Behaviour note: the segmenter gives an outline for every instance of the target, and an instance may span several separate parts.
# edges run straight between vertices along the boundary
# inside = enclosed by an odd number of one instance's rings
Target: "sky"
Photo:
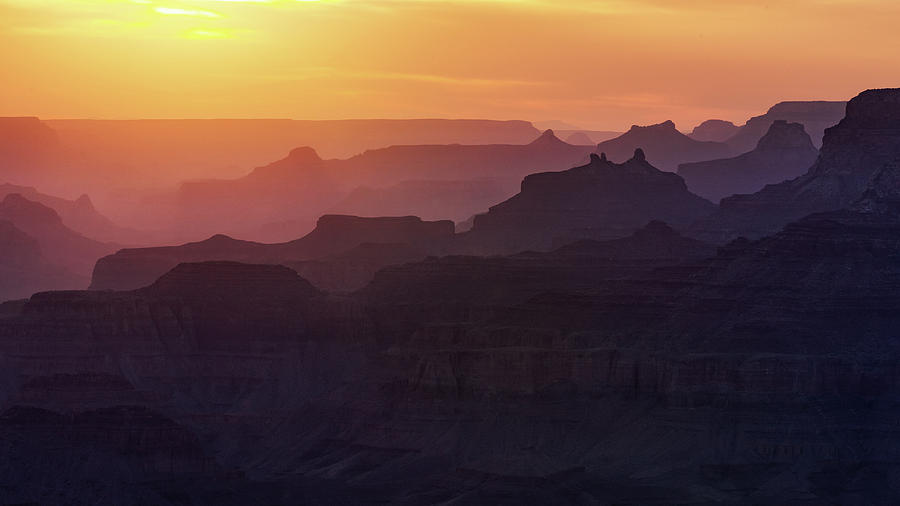
[[[584,128],[615,130],[672,119],[686,132],[704,119],[719,118],[741,123],[781,100],[847,100],[865,88],[900,86],[900,2],[893,0],[207,0],[0,0],[0,116],[26,115],[47,118],[281,118],[314,119],[425,117],[560,120]]]

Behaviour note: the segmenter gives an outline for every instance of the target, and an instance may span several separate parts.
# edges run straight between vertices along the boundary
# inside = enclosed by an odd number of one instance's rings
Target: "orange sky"
[[[0,115],[35,115],[47,118],[236,117],[333,118],[464,117],[541,120],[560,119],[586,128],[615,129],[673,119],[683,131],[709,116],[741,122],[783,99],[848,99],[864,88],[900,86],[900,2],[893,0],[311,0],[0,0]]]

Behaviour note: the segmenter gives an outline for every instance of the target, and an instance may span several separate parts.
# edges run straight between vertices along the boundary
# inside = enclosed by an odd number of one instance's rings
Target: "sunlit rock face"
[[[771,125],[766,135],[762,137],[754,150],[732,158],[685,164],[679,165],[678,174],[683,177],[691,191],[714,202],[735,194],[749,194],[760,190],[768,184],[773,184],[794,178],[806,172],[816,159],[818,153],[804,129],[802,124],[776,120]]]

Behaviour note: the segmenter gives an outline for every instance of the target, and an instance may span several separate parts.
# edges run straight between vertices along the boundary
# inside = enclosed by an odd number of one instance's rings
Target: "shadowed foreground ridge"
[[[148,286],[134,291],[43,292],[0,313],[0,487],[9,503],[186,504],[894,504],[900,491],[900,369],[900,163],[887,157],[896,91],[865,92],[848,106],[847,118],[828,134],[813,173],[858,175],[864,161],[867,182],[841,206],[798,217],[771,234],[755,240],[739,239],[718,248],[684,236],[663,222],[646,220],[616,239],[580,241],[547,251],[488,257],[458,256],[433,257],[383,269],[360,291],[339,295],[321,292],[288,267],[230,262],[179,263]],[[525,209],[555,210],[573,187],[566,178],[598,174],[646,178],[680,198],[688,194],[679,175],[660,173],[639,156],[622,166],[596,158],[587,166],[525,179],[521,200],[534,180],[550,180]],[[536,237],[545,238],[543,222],[532,218]]]

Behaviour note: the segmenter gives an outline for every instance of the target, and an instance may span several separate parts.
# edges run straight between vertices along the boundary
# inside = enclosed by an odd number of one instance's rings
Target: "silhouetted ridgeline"
[[[846,105],[846,116],[835,126],[826,130],[824,143],[816,161],[806,173],[792,180],[770,185],[754,194],[729,197],[721,201],[721,208],[714,216],[695,225],[696,234],[709,240],[718,241],[739,236],[758,237],[775,232],[788,222],[812,213],[835,210],[848,206],[858,199],[870,183],[872,175],[885,164],[900,159],[900,98],[896,90],[866,90]]]
[[[237,240],[223,235],[216,235],[204,241],[169,247],[126,249],[100,259],[94,268],[91,289],[100,290],[110,289],[125,290],[147,286],[164,273],[181,263],[210,261],[210,260],[276,264],[324,258],[340,254],[366,243],[386,243],[423,248],[437,248],[442,243],[451,239],[454,232],[453,222],[447,221],[425,222],[416,217],[394,217],[362,218],[350,216],[327,215],[320,218],[315,229],[300,239],[284,243],[268,244]]]
[[[832,101],[785,101],[772,106],[765,114],[751,118],[730,138],[724,141],[738,153],[746,152],[754,148],[759,140],[768,130],[771,124],[777,120],[800,123],[809,134],[815,147],[820,147],[823,142],[823,137],[826,129],[837,124],[845,114],[846,102]]]
[[[736,194],[746,194],[758,191],[768,184],[779,183],[805,173],[815,160],[818,152],[813,146],[802,124],[776,120],[770,127],[766,135],[762,137],[754,150],[733,158],[683,164],[678,167],[678,174],[682,176],[692,192],[716,202],[723,198]]]
[[[714,119],[705,121],[694,128],[689,136],[694,140],[703,141],[724,142],[736,134],[740,128],[729,121]]]
[[[490,179],[498,194],[503,198],[514,193],[523,177],[532,173],[550,169],[565,169],[582,162],[593,149],[588,146],[573,146],[558,139],[550,130],[525,145],[432,145],[398,146],[368,151],[345,160],[322,160],[312,148],[293,149],[288,157],[252,171],[246,176],[238,179],[198,181],[183,184],[178,193],[173,212],[173,223],[178,223],[198,234],[220,232],[253,237],[252,231],[267,223],[289,220],[313,220],[322,214],[346,203],[345,199],[361,187],[386,189],[402,184],[447,181],[448,177],[471,184]],[[484,198],[475,192],[457,193],[437,204],[421,200],[415,215],[439,211],[446,217],[465,217],[484,210]],[[266,241],[281,240],[285,237],[259,237]],[[378,205],[365,215],[377,215]]]
[[[695,161],[707,160],[726,157],[734,154],[731,148],[723,143],[694,140],[678,131],[672,121],[667,121],[656,125],[644,126],[634,126],[627,132],[617,138],[599,143],[597,152],[604,152],[614,161],[624,161],[630,158],[635,149],[644,149],[648,154],[650,163],[662,170],[674,172],[680,164]]]
[[[717,249],[659,222],[643,223],[623,238],[577,242],[552,251],[488,257],[444,256],[384,268],[365,289],[342,295],[324,293],[288,267],[230,262],[182,263],[138,291],[41,292],[25,303],[0,306],[0,470],[0,482],[6,502],[157,504],[616,504],[894,504],[900,485],[900,408],[894,400],[900,395],[900,235],[899,90],[869,90],[848,103],[846,119],[828,131],[817,162],[807,174],[782,185],[784,226],[757,240],[739,239]],[[584,167],[527,178],[520,194],[499,208],[523,232],[530,223],[542,238],[548,222],[536,217],[563,215],[559,202],[570,196],[574,212],[619,210],[600,194],[595,208],[572,196],[598,192],[604,181],[630,178],[659,192],[659,202],[713,206],[687,192],[679,175],[659,172],[638,155],[621,166],[597,157]],[[452,223],[384,222],[379,233],[421,234],[429,244],[452,233]],[[322,225],[321,240],[303,239],[289,247],[326,254],[341,236]],[[255,255],[274,246],[249,243],[233,245]],[[363,231],[370,223],[357,218],[333,218]],[[790,213],[817,206],[830,208],[795,218]],[[378,253],[357,245],[360,257]],[[772,185],[747,200],[769,195]],[[189,247],[161,250],[182,255]]]
[[[512,253],[528,249],[543,250],[581,238],[596,238],[605,239],[626,236],[650,220],[665,220],[677,226],[685,226],[715,211],[713,204],[689,192],[681,178],[675,174],[658,170],[647,162],[642,149],[637,149],[631,159],[621,164],[612,163],[603,156],[592,155],[589,164],[564,171],[533,174],[523,180],[520,193],[506,201],[491,207],[489,212],[475,216],[473,229],[459,237],[458,246],[461,251],[482,254]]]

